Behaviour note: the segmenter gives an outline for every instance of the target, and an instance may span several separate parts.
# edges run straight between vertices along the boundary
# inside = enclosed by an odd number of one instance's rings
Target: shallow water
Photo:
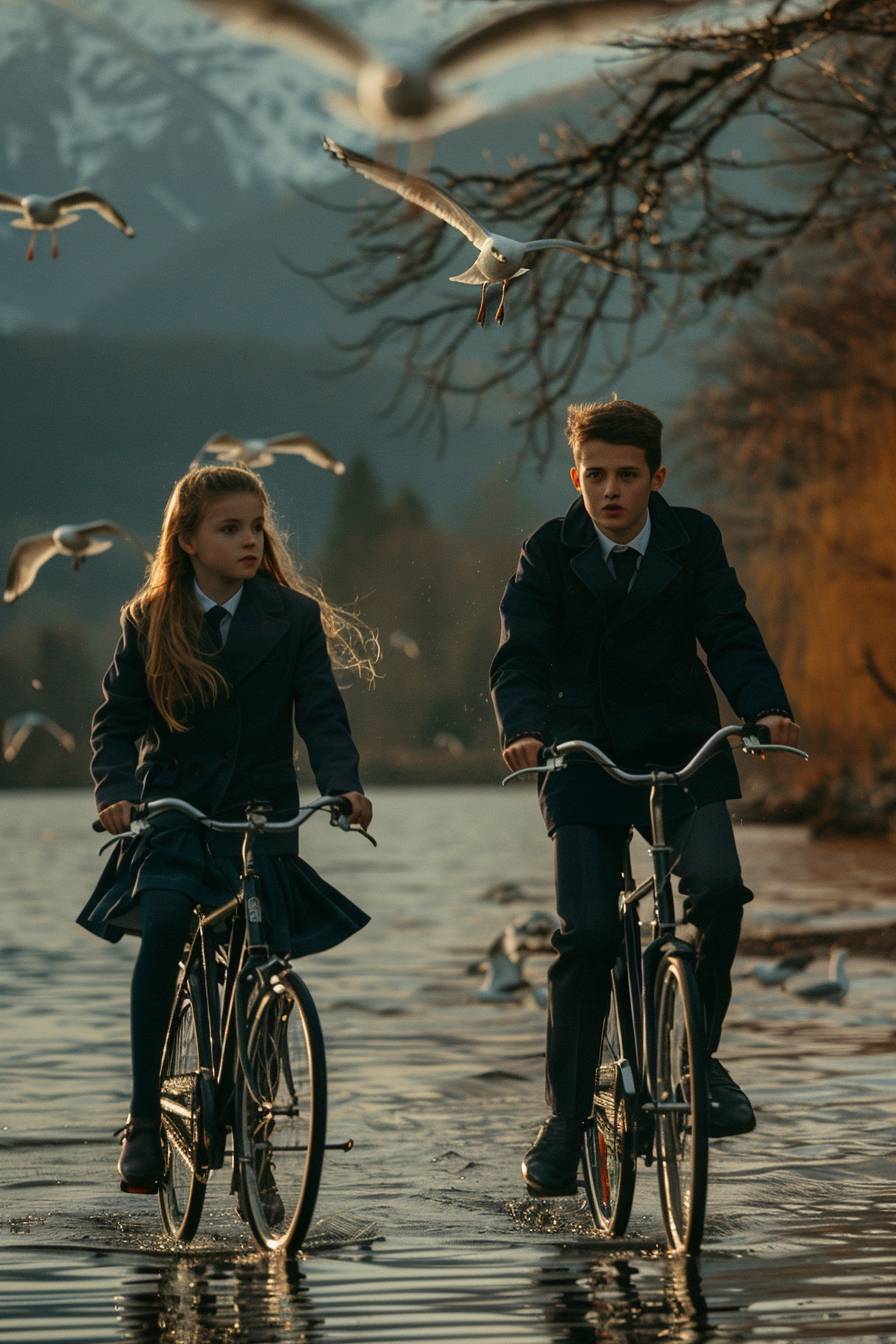
[[[543,1011],[530,993],[511,1004],[479,1003],[468,967],[515,914],[551,905],[550,855],[531,795],[523,789],[388,789],[375,791],[377,850],[311,822],[303,836],[303,853],[375,917],[349,944],[299,966],[318,1000],[328,1040],[331,1139],[354,1138],[352,1153],[328,1155],[320,1204],[319,1244],[293,1271],[256,1253],[218,1173],[198,1237],[187,1251],[176,1249],[160,1232],[155,1202],[117,1193],[113,1131],[123,1118],[128,1099],[127,994],[134,942],[107,946],[71,923],[100,867],[87,792],[4,794],[0,1000],[6,1048],[1,1060],[0,1182],[3,1192],[0,1330],[14,1340],[214,1341],[511,1339],[528,1341],[891,1340],[896,1333],[896,1003],[892,962],[850,956],[850,990],[843,1005],[812,1004],[746,977],[738,979],[722,1055],[757,1104],[757,1133],[713,1144],[705,1252],[692,1266],[665,1255],[654,1172],[641,1169],[630,1235],[623,1244],[599,1239],[579,1201],[530,1201],[519,1180],[519,1158],[541,1116]],[[740,827],[738,833],[745,874],[758,896],[746,913],[749,931],[855,925],[896,917],[893,849],[873,844],[810,845],[800,829]],[[517,880],[530,898],[508,906],[481,900],[482,892],[498,880]],[[801,979],[826,978],[825,952]],[[528,971],[540,982],[545,961],[532,958]]]

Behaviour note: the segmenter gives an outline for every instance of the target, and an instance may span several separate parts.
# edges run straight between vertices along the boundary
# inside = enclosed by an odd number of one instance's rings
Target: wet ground
[[[550,906],[550,855],[530,793],[486,789],[390,790],[375,793],[377,852],[320,824],[303,839],[303,853],[375,917],[350,944],[300,965],[318,1001],[328,1039],[331,1138],[353,1137],[353,1152],[328,1156],[314,1246],[295,1269],[259,1256],[233,1212],[225,1178],[214,1184],[197,1240],[184,1252],[162,1237],[154,1202],[117,1193],[112,1133],[128,1108],[127,995],[133,943],[107,946],[72,925],[99,867],[87,793],[4,794],[0,992],[5,1048],[0,1064],[0,1187],[0,1334],[11,1340],[231,1341],[418,1341],[891,1340],[896,1334],[896,988],[893,962],[875,956],[873,929],[896,921],[896,870],[893,847],[871,843],[811,845],[800,829],[743,827],[738,830],[746,877],[757,893],[745,926],[756,950],[780,935],[819,932],[819,957],[795,984],[825,979],[831,934],[848,934],[850,988],[842,1004],[805,1002],[786,989],[766,989],[747,974],[757,955],[742,956],[722,1057],[755,1100],[759,1125],[754,1135],[713,1143],[706,1249],[693,1265],[665,1255],[654,1172],[642,1169],[629,1239],[620,1244],[596,1237],[582,1203],[528,1200],[519,1179],[519,1157],[541,1116],[543,1010],[530,992],[507,1004],[478,1003],[468,967],[515,914]],[[481,897],[502,878],[519,881],[527,897],[502,906]],[[528,971],[540,984],[545,962],[532,958]]]

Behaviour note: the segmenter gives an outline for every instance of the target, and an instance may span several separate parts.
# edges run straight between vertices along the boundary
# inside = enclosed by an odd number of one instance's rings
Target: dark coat
[[[621,597],[581,498],[575,501],[564,518],[551,519],[528,539],[501,602],[502,631],[489,679],[503,745],[528,734],[549,742],[581,737],[603,748],[618,765],[635,770],[681,766],[720,724],[716,695],[696,647],[702,646],[710,672],[737,713],[746,721],[773,711],[791,714],[781,679],[746,604],[745,595],[727,559],[718,527],[706,514],[690,508],[672,507],[656,492],[650,500],[651,536],[629,594]],[[582,764],[548,777],[541,790],[542,809],[550,832],[561,824],[624,824],[646,820],[646,792],[614,782],[601,768]],[[688,789],[698,804],[741,796],[732,753],[728,748],[693,777]]]
[[[357,756],[342,698],[333,676],[317,603],[262,574],[246,582],[222,652],[209,657],[228,678],[230,693],[190,711],[185,733],[169,729],[149,696],[140,634],[127,619],[112,662],[103,681],[103,702],[93,718],[93,772],[97,809],[121,800],[138,801],[174,795],[223,820],[242,819],[246,800],[271,802],[274,819],[288,818],[298,810],[299,795],[293,758],[293,724],[305,742],[320,794],[338,794],[361,790]],[[141,888],[172,887],[213,905],[228,897],[219,876],[234,877],[242,837],[216,834],[173,815],[139,842],[124,842],[110,860],[78,922],[113,940],[124,930],[140,930],[135,906]],[[331,945],[366,922],[367,917],[298,858],[298,832],[258,837],[254,852],[268,867],[266,883],[299,906],[306,896],[317,922],[334,914],[333,928],[312,936],[305,922],[303,950]],[[279,913],[280,928],[297,929],[298,909]],[[340,909],[325,909],[331,898]]]

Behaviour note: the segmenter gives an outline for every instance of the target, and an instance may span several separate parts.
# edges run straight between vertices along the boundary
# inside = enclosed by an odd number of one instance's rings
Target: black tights
[[[186,896],[172,889],[140,892],[139,901],[142,913],[142,940],[133,973],[131,995],[131,1031],[133,1087],[130,1111],[132,1118],[157,1119],[159,1109],[159,1075],[163,1045],[170,1014],[180,958],[192,923],[192,903]]]

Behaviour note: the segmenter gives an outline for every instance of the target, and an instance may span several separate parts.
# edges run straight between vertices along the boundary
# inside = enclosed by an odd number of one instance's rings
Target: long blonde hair
[[[226,677],[203,657],[198,648],[203,618],[194,593],[192,564],[178,537],[195,533],[210,497],[248,492],[258,497],[263,509],[264,552],[259,570],[284,586],[313,598],[320,606],[321,620],[334,668],[352,671],[372,683],[380,650],[376,635],[353,613],[329,604],[319,586],[300,572],[273,517],[270,500],[259,475],[243,465],[210,465],[191,469],[175,485],[166,504],[160,538],[144,584],[122,610],[122,616],[135,624],[143,640],[148,692],[163,718],[173,731],[187,731],[186,712],[192,703],[207,704],[230,690]]]

